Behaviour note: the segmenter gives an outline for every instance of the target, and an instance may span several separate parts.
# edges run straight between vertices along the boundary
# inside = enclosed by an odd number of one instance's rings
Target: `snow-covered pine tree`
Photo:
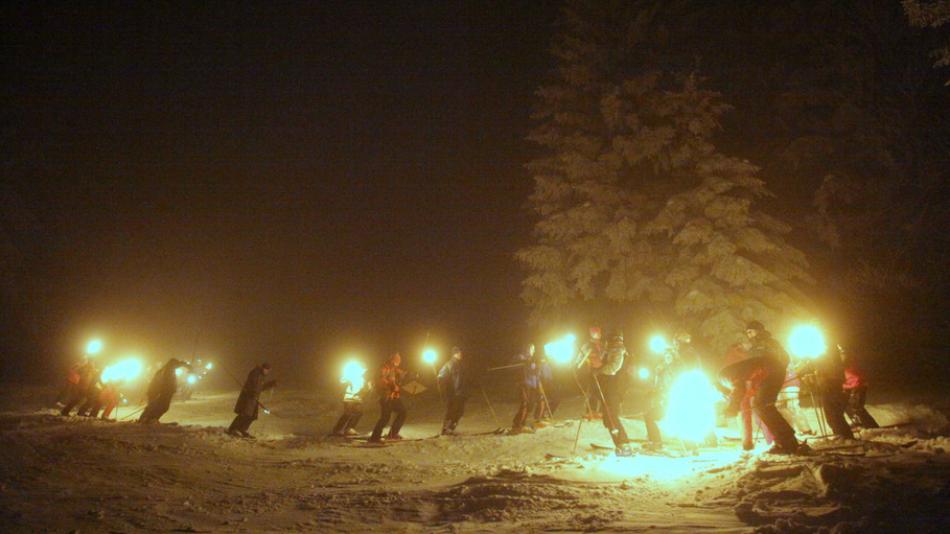
[[[627,303],[632,314],[647,308],[665,310],[721,348],[734,340],[744,321],[754,317],[773,325],[779,317],[799,313],[804,299],[796,284],[810,280],[804,255],[782,239],[789,227],[755,207],[756,201],[771,195],[752,164],[720,153],[712,141],[722,115],[729,109],[717,93],[702,89],[695,75],[661,71],[652,62],[641,38],[649,12],[637,4],[575,2],[565,10],[563,29],[553,49],[558,65],[552,82],[539,89],[538,126],[529,137],[547,152],[529,165],[536,185],[529,203],[538,216],[535,243],[516,254],[527,270],[523,295],[537,321],[566,314],[592,301]]]

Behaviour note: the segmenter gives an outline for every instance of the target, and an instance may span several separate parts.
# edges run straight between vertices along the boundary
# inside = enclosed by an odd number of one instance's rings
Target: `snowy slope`
[[[673,457],[651,456],[617,459],[589,448],[591,442],[608,443],[607,434],[599,423],[584,422],[576,453],[572,453],[577,427],[576,419],[531,435],[508,436],[484,434],[406,442],[376,449],[323,436],[338,414],[337,401],[302,391],[279,391],[269,400],[274,412],[254,424],[255,442],[224,435],[235,393],[207,395],[174,406],[161,427],[60,417],[47,410],[9,410],[0,417],[0,516],[6,532],[64,531],[103,532],[174,531],[196,532],[275,531],[354,532],[489,532],[582,531],[747,532],[751,530],[805,532],[834,528],[838,531],[948,531],[949,440],[933,433],[946,431],[946,419],[925,407],[872,406],[882,423],[911,422],[915,424],[865,433],[866,443],[813,443],[816,453],[803,459],[741,454],[735,441],[723,438],[720,447],[685,457],[675,443],[669,447]],[[408,438],[434,436],[441,422],[437,397],[410,400],[410,416],[403,434]],[[505,423],[513,412],[513,404],[494,402],[496,417],[475,397],[459,429],[470,434],[489,432]],[[375,421],[376,410],[369,410],[359,427],[366,432]],[[633,437],[643,437],[639,420],[625,421]],[[568,404],[563,411],[576,415],[579,406]]]

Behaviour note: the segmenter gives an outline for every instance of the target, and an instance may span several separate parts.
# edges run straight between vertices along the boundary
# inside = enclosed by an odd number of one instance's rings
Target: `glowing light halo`
[[[345,384],[349,384],[356,392],[362,389],[365,383],[365,379],[364,375],[367,369],[357,360],[353,359],[346,362],[343,367],[340,382]]]
[[[824,354],[827,350],[827,345],[823,334],[817,326],[812,324],[807,324],[794,327],[790,333],[788,340],[788,347],[791,354],[796,357],[806,359],[814,359]]]
[[[132,357],[122,360],[106,367],[103,371],[101,377],[101,382],[106,383],[124,381],[132,382],[139,377],[144,370],[144,365],[140,359]]]
[[[90,339],[86,345],[85,351],[87,355],[92,356],[98,355],[102,351],[104,344],[102,340],[98,338]]]
[[[570,363],[573,359],[577,352],[576,345],[576,336],[573,334],[566,334],[560,338],[544,345],[544,352],[550,358],[552,362],[558,365],[564,365]]]
[[[435,349],[430,347],[425,349],[422,354],[422,359],[425,363],[429,365],[433,365],[437,362],[438,358],[438,354]]]
[[[666,412],[659,424],[664,434],[694,443],[702,442],[710,432],[714,432],[716,421],[715,404],[722,398],[722,394],[716,389],[706,375],[699,369],[692,369],[682,373],[675,378],[668,393]]]
[[[186,379],[186,380],[189,385],[193,385],[196,384],[199,378],[197,375],[193,374],[189,374]]]
[[[641,380],[647,380],[650,378],[651,374],[648,368],[645,367],[641,367],[638,371],[638,375]]]
[[[649,338],[648,345],[651,351],[658,354],[661,354],[670,348],[670,345],[662,334],[655,334]]]
[[[594,473],[593,478],[605,478],[609,480],[619,480],[635,478],[648,478],[656,482],[667,484],[673,484],[687,477],[699,475],[714,468],[737,463],[747,458],[741,450],[729,450],[727,451],[703,452],[698,455],[679,458],[661,456],[637,455],[630,457],[618,457],[612,454],[606,457],[589,456],[578,460],[580,464]]]

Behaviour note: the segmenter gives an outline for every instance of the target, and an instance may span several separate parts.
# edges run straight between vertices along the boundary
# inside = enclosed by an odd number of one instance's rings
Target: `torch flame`
[[[101,339],[96,338],[89,341],[86,346],[86,355],[93,356],[98,354],[102,351],[104,344]]]
[[[791,331],[788,342],[789,350],[793,356],[806,359],[813,359],[819,357],[827,351],[827,346],[823,335],[820,329],[814,325],[799,325]]]
[[[101,380],[104,383],[123,381],[133,381],[143,372],[144,368],[142,361],[136,358],[127,358],[105,368],[102,373]]]
[[[666,340],[661,334],[654,334],[649,340],[648,344],[651,351],[658,354],[662,354],[664,352],[669,349],[670,345]]]
[[[567,334],[561,338],[544,345],[544,349],[545,353],[555,364],[562,365],[569,363],[574,357],[577,352],[576,345],[576,336],[572,334]]]
[[[350,360],[343,367],[341,379],[341,383],[349,384],[354,391],[358,391],[362,389],[365,382],[364,376],[366,369],[361,363],[355,360]]]
[[[721,399],[722,395],[713,385],[705,374],[699,369],[692,369],[681,374],[675,379],[669,391],[665,416],[660,424],[665,434],[695,443],[703,441],[707,435],[715,429],[716,418],[715,403]]]

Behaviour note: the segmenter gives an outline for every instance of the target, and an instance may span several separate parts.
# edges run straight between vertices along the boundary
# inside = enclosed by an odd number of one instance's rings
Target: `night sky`
[[[264,358],[303,378],[349,349],[380,359],[390,350],[418,351],[428,329],[445,349],[458,343],[480,359],[507,358],[525,340],[527,312],[519,297],[522,273],[512,254],[530,239],[531,217],[524,204],[533,184],[523,166],[536,152],[526,140],[534,92],[553,64],[547,51],[558,10],[553,2],[404,3],[324,2],[283,5],[41,4],[3,6],[4,275],[13,290],[5,292],[3,342],[7,372],[58,375],[89,335],[101,334],[115,351],[129,350],[158,359],[197,351],[245,365]]]

